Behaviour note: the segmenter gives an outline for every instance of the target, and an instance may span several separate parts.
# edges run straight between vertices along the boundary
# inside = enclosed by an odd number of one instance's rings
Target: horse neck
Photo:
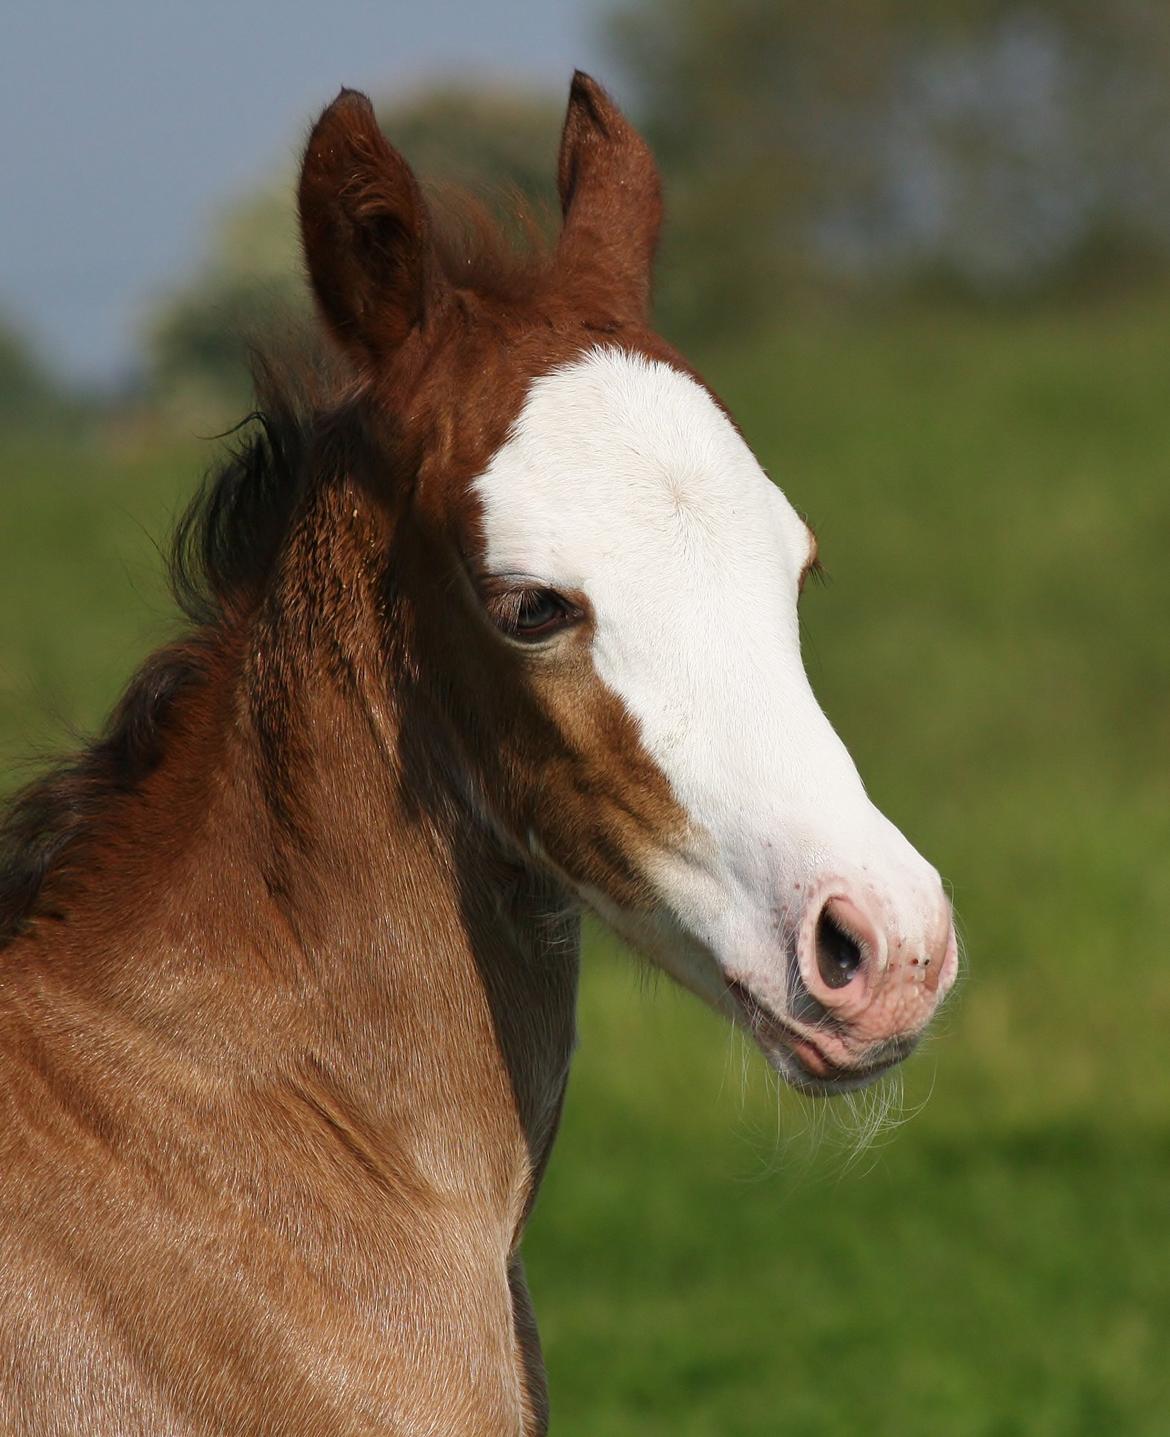
[[[554,1136],[573,1041],[579,921],[562,891],[511,854],[458,786],[447,786],[453,766],[437,762],[427,781],[402,771],[395,695],[364,705],[327,683],[307,683],[301,699],[303,731],[314,736],[284,776],[297,800],[261,841],[261,851],[275,867],[269,878],[273,928],[282,927],[298,982],[314,994],[314,1015],[304,1043],[320,1045],[322,1064],[375,1124],[394,1128],[395,1149],[411,1148],[411,1161],[434,1182],[526,1199]]]

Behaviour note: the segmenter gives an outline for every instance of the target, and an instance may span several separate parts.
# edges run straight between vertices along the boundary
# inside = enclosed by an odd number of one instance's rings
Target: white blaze
[[[869,802],[851,760],[811,693],[799,652],[797,584],[810,549],[809,531],[704,387],[668,365],[614,349],[598,349],[534,382],[512,433],[480,480],[488,569],[586,593],[597,617],[593,659],[599,677],[624,703],[693,827],[683,847],[654,854],[649,861],[674,925],[723,968],[754,973],[774,991],[783,982],[775,961],[782,930],[790,930],[812,887],[845,876],[886,889],[928,866]],[[915,939],[913,914],[905,914],[907,938]],[[683,980],[710,987],[692,973]]]

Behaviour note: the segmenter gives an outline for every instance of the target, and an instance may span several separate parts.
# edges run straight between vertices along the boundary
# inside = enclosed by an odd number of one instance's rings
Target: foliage
[[[1106,8],[1080,0],[826,0],[623,0],[609,32],[616,60],[629,76],[636,112],[666,172],[669,219],[658,286],[659,318],[667,333],[687,343],[769,324],[805,299],[850,301],[895,288],[1003,301],[1085,287],[1133,287],[1165,272],[1170,255],[1170,11],[1156,0],[1123,0]],[[200,273],[156,312],[148,336],[153,387],[169,411],[203,433],[234,420],[248,403],[248,348],[302,343],[308,307],[295,233],[292,173],[283,173],[225,212]],[[383,126],[424,177],[496,194],[516,188],[540,206],[551,201],[554,151],[563,98],[448,86],[382,110]]]
[[[1166,269],[1170,248],[1170,10],[1158,0],[1128,0],[1106,7],[1079,0],[824,0],[629,0],[612,21],[612,46],[641,101],[641,116],[669,174],[672,220],[662,296],[667,321],[689,335],[739,331],[746,316],[766,321],[804,290],[929,282],[990,299]]]
[[[50,419],[62,417],[69,407],[66,398],[40,361],[33,348],[18,330],[0,320],[0,424],[10,427],[22,427],[44,423]]]
[[[1169,1400],[1170,1272],[1164,1229],[1170,1178],[1170,1084],[1165,1057],[1170,978],[1159,944],[1170,927],[1170,669],[1163,632],[1170,586],[1163,550],[1170,521],[1170,297],[1041,313],[885,313],[856,324],[802,314],[751,345],[696,353],[770,470],[816,525],[831,582],[804,597],[805,652],[814,683],[880,804],[953,882],[969,971],[934,1040],[906,1068],[908,1123],[851,1165],[848,1110],[776,1098],[759,1062],[693,1001],[664,983],[640,984],[634,964],[595,937],[586,966],[581,1039],[564,1127],[526,1251],[549,1362],[557,1433],[851,1436],[861,1431],[917,1437],[1164,1437]],[[0,773],[46,731],[38,713],[92,726],[147,643],[167,627],[154,543],[210,451],[112,453],[6,439],[6,523],[0,533]]]

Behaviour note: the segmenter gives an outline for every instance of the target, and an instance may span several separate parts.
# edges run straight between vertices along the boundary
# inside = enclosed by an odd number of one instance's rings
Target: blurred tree
[[[247,405],[250,388],[249,353],[253,347],[263,348],[280,331],[298,335],[309,308],[297,241],[292,178],[287,176],[282,183],[267,187],[226,212],[212,240],[208,261],[192,280],[155,311],[148,335],[151,392],[172,418],[203,432],[231,423]]]
[[[74,407],[43,365],[32,346],[17,328],[0,319],[0,422],[6,426],[34,426],[58,419],[72,412]]]
[[[193,280],[156,310],[148,335],[151,382],[156,398],[182,423],[204,429],[231,422],[247,404],[250,388],[248,349],[277,343],[285,351],[311,342],[305,321],[311,304],[303,277],[295,217],[295,175],[286,173],[226,212],[214,236],[207,261]],[[379,108],[381,126],[440,197],[445,185],[470,187],[487,199],[518,189],[538,211],[553,200],[554,156],[563,103],[534,95],[463,87],[437,89],[408,104]]]
[[[1170,3],[1152,0],[828,0],[621,0],[611,23],[612,49],[631,80],[636,113],[667,173],[668,221],[658,285],[660,321],[667,332],[687,341],[769,322],[801,292],[930,284],[982,298],[1017,297],[1058,285],[1117,282],[1170,265]],[[230,421],[248,401],[247,344],[292,346],[308,307],[295,234],[291,173],[227,211],[201,274],[157,311],[150,332],[151,371],[156,394],[198,428]],[[515,187],[539,204],[552,203],[553,158],[563,101],[529,94],[464,87],[440,89],[381,111],[382,124],[424,177],[490,192]]]
[[[807,232],[851,169],[853,192],[869,173],[846,141],[856,126],[852,116],[880,108],[890,77],[890,26],[883,0],[839,0],[813,5],[794,0],[639,0],[612,19],[612,44],[641,101],[640,119],[666,173],[669,221],[659,283],[659,298],[668,326],[708,332],[741,323],[746,305],[754,315],[781,291],[788,291],[810,277]],[[835,150],[835,163],[826,169],[822,152]]]
[[[706,333],[768,317],[774,301],[808,284],[930,279],[985,296],[1031,290],[1071,277],[1115,276],[1125,264],[1166,264],[1170,241],[1170,8],[1161,0],[1118,0],[1106,7],[1083,0],[733,0],[632,0],[612,18],[612,46],[640,98],[644,124],[669,174],[670,220],[660,296],[667,325]]]

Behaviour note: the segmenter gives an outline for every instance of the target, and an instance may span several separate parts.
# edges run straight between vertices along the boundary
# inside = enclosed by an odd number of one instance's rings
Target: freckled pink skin
[[[836,1022],[830,1027],[819,1025],[811,1037],[817,1051],[812,1056],[799,1044],[793,1050],[817,1077],[826,1077],[831,1068],[864,1065],[866,1055],[893,1041],[910,1041],[922,1032],[956,979],[958,966],[957,944],[950,907],[941,893],[918,915],[919,930],[911,934],[901,931],[896,918],[877,893],[865,891],[860,885],[840,882],[821,886],[814,900],[807,903],[796,944],[801,979],[810,994]],[[816,929],[823,912],[859,945],[863,957],[858,972],[844,987],[832,988],[821,975],[817,962]]]
[[[805,896],[796,937],[796,955],[802,983],[825,1014],[818,1022],[793,1016],[781,990],[765,991],[731,982],[741,1019],[775,1064],[799,1084],[824,1092],[860,1084],[908,1053],[958,976],[958,950],[950,906],[939,884],[919,890],[919,901],[898,910],[874,886],[840,877],[821,882]],[[820,973],[817,958],[817,925],[823,913],[858,945],[861,961],[853,977],[841,987],[832,987]]]

